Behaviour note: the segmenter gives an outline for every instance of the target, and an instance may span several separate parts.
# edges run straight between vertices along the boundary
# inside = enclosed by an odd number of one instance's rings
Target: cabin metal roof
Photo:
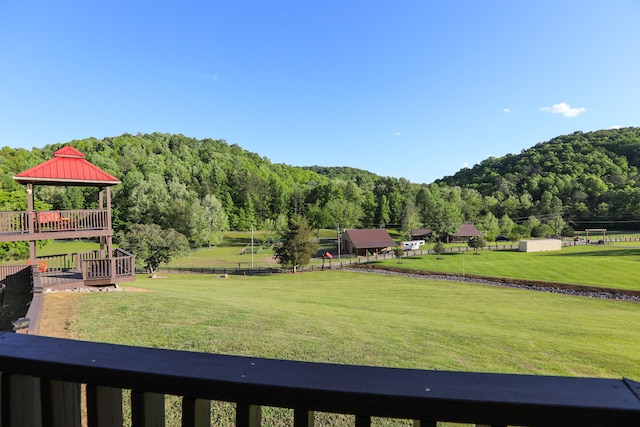
[[[344,232],[344,238],[350,240],[355,248],[361,249],[395,247],[397,243],[393,241],[388,233],[385,229],[349,229]]]
[[[84,154],[70,146],[66,146],[54,152],[54,157],[40,164],[17,174],[12,178],[23,184],[32,183],[44,185],[58,185],[107,186],[119,184],[120,180],[87,161]]]

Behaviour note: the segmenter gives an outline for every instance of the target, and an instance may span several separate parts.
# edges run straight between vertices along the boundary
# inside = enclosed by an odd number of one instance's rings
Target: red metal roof
[[[344,238],[351,241],[354,247],[359,249],[380,248],[393,247],[397,245],[395,241],[393,241],[388,233],[385,229],[350,229],[345,231]]]
[[[118,179],[87,161],[83,153],[70,146],[66,146],[54,152],[54,157],[34,167],[15,175],[14,179],[19,182],[24,183],[30,182],[51,185],[61,184],[74,185],[115,185],[121,183]]]

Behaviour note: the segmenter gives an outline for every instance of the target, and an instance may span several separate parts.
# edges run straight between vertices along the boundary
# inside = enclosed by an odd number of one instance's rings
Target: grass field
[[[76,338],[106,342],[239,355],[354,364],[449,370],[640,378],[640,304],[557,295],[530,291],[453,282],[444,282],[335,271],[275,276],[220,279],[214,276],[183,275],[160,279],[139,278],[135,285],[149,291],[80,295],[67,323],[70,333]]]
[[[466,283],[427,280],[340,271],[326,271],[313,273],[221,278],[210,275],[172,275],[158,280],[139,275],[134,286],[144,292],[47,294],[44,315],[40,333],[94,341],[235,355],[351,364],[445,370],[558,375],[640,379],[640,303],[612,301]],[[557,253],[524,254],[507,250],[464,254],[466,274],[518,277],[639,289],[634,277],[640,258],[640,249],[610,246],[569,248]],[[461,272],[463,255],[454,253],[437,260],[435,255],[388,261],[389,265],[431,270]],[[190,260],[193,266],[211,266],[216,259],[238,257],[247,236],[238,235],[213,249],[203,249],[180,261]],[[290,413],[265,407],[265,425],[289,425]],[[233,425],[233,408],[216,403],[214,425]],[[346,415],[334,418],[323,413],[317,425],[354,425]],[[168,397],[168,419],[177,422],[176,401]],[[410,424],[374,420],[374,425],[393,426]]]
[[[475,275],[524,279],[599,286],[612,288],[640,290],[640,248],[617,246],[576,246],[564,248],[560,251],[529,253],[515,251],[480,251],[477,256],[474,252],[445,254],[440,259],[435,255],[402,258],[401,263],[396,258],[378,262],[379,264],[410,269],[440,272],[448,272],[463,273]]]

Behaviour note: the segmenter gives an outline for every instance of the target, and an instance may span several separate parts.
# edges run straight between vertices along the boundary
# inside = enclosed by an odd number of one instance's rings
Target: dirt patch
[[[75,326],[77,321],[76,314],[80,301],[84,294],[73,292],[54,292],[45,294],[40,324],[39,335],[66,338],[77,338],[78,331]]]
[[[40,329],[39,334],[45,336],[76,339],[78,338],[77,319],[77,311],[82,297],[89,293],[100,292],[104,292],[105,290],[100,291],[94,288],[76,288],[78,289],[54,290],[48,290],[45,295],[40,323]],[[135,287],[122,287],[118,286],[118,291],[135,292],[149,292],[149,290]]]

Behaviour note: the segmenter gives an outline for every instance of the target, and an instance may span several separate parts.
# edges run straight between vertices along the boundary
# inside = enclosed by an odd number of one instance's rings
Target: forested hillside
[[[624,227],[624,221],[637,226],[640,219],[640,178],[638,171],[640,164],[640,128],[625,128],[617,130],[605,130],[587,133],[578,132],[555,138],[548,142],[538,144],[517,155],[510,155],[500,158],[490,158],[470,169],[464,169],[452,176],[442,179],[437,183],[463,187],[475,190],[485,197],[493,197],[501,207],[493,212],[497,215],[506,214],[513,218],[520,218],[538,214],[562,214],[566,220],[585,224],[598,222],[616,228]]]
[[[193,247],[215,244],[225,230],[283,229],[291,216],[303,215],[314,228],[391,227],[406,230],[422,226],[434,228],[438,233],[448,233],[464,221],[474,222],[490,239],[499,234],[517,236],[559,234],[573,221],[601,221],[613,226],[636,225],[640,212],[640,194],[638,170],[640,159],[640,128],[568,134],[540,144],[515,155],[487,159],[480,164],[428,185],[411,183],[404,178],[382,177],[363,170],[347,167],[297,167],[272,163],[266,158],[221,140],[205,139],[199,140],[183,136],[157,133],[119,136],[100,140],[93,138],[71,141],[71,145],[85,153],[87,159],[120,179],[122,183],[113,191],[114,225],[117,231],[124,231],[134,224],[157,224],[166,229],[172,228],[184,235]],[[25,190],[12,179],[13,175],[50,158],[64,143],[28,150],[5,147],[0,150],[0,210],[26,210]],[[90,208],[97,204],[97,189],[73,187],[66,188],[36,187],[38,209],[67,209]],[[4,245],[5,257],[17,249]]]

